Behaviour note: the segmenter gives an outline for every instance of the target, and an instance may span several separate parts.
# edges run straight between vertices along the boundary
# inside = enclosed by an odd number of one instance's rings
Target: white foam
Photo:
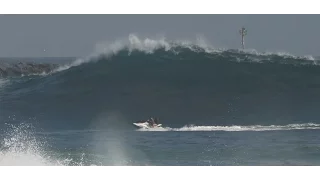
[[[138,131],[167,131],[171,129],[167,127],[163,128],[154,128],[150,129],[142,128],[136,130]]]
[[[229,126],[203,126],[187,125],[183,127],[179,128],[174,128],[166,127],[161,130],[157,129],[139,129],[139,131],[273,131],[294,130],[315,129],[320,129],[320,124],[309,123],[305,123],[303,124],[298,124],[278,125],[273,125],[265,126],[259,125],[241,126],[237,125]]]
[[[11,126],[5,136],[1,141],[0,162],[0,166],[63,166],[72,164],[72,159],[64,158],[66,159],[61,159],[53,157],[46,153],[45,149],[46,147],[46,143],[36,138],[33,133],[32,126],[25,124],[21,124],[18,126]],[[82,165],[81,161],[80,163],[75,164],[78,165]]]
[[[120,112],[108,111],[110,112],[98,114],[96,118],[91,121],[92,122],[91,127],[98,127],[105,130],[97,132],[93,132],[92,137],[92,141],[100,143],[95,143],[89,148],[95,152],[100,152],[98,153],[106,158],[96,158],[92,161],[103,164],[120,166],[118,165],[131,165],[133,161],[137,160],[147,162],[149,157],[144,152],[137,148],[129,141],[125,138],[127,131],[117,130],[116,126],[121,124],[130,126]]]
[[[71,166],[79,166],[88,165],[93,166],[105,164],[118,165],[130,165],[130,159],[128,155],[128,151],[130,152],[134,150],[136,154],[138,152],[134,149],[130,149],[132,148],[124,141],[123,136],[116,131],[111,132],[107,131],[94,130],[76,131],[72,130],[68,131],[48,132],[40,133],[39,132],[35,133],[34,128],[29,124],[21,124],[17,126],[11,125],[5,133],[5,137],[0,140],[0,166]],[[102,138],[107,137],[111,138],[101,143],[94,144],[91,148],[92,148],[98,151],[106,150],[108,154],[112,154],[106,158],[100,159],[101,155],[95,157],[91,160],[87,158],[85,153],[81,153],[81,156],[77,153],[78,158],[76,160],[65,154],[59,154],[56,156],[53,151],[50,150],[44,138],[38,138],[35,134],[46,135],[55,133],[59,134],[82,133],[87,131],[94,133],[93,139],[100,140]],[[143,157],[140,152],[139,157]],[[101,133],[107,133],[102,135]]]
[[[120,39],[115,41],[111,43],[106,42],[97,44],[94,53],[85,58],[80,58],[76,60],[69,64],[59,67],[53,72],[57,72],[69,69],[69,68],[83,64],[88,62],[95,61],[97,56],[102,55],[107,58],[113,55],[116,55],[118,52],[127,48],[129,51],[129,53],[135,50],[138,50],[147,53],[152,53],[157,49],[161,48],[165,48],[165,50],[169,50],[171,47],[167,41],[164,38],[160,39],[148,39],[150,38],[142,39],[138,38],[136,35],[130,34],[128,38],[129,39]]]
[[[285,58],[300,59],[314,61],[315,59],[312,55],[298,56],[296,56],[284,51],[273,52],[269,51],[263,52],[258,52],[257,50],[253,49],[247,49],[243,50],[239,50],[242,51],[248,54],[259,56],[265,57],[270,56],[279,56],[283,58]]]

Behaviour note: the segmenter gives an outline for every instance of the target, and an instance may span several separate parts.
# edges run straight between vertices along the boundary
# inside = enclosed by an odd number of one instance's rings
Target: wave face
[[[115,43],[102,49],[99,54],[85,59],[79,59],[69,64],[56,67],[44,76],[35,75],[3,78],[0,85],[1,122],[22,122],[29,121],[44,128],[64,128],[68,129],[97,128],[132,128],[130,123],[153,116],[159,117],[162,124],[175,128],[181,127],[187,124],[194,124],[198,126],[230,126],[234,125],[245,126],[257,125],[266,126],[275,125],[284,126],[291,124],[320,123],[320,72],[319,61],[311,57],[298,57],[287,54],[275,53],[259,53],[253,50],[248,51],[232,50],[220,50],[209,48],[200,44],[169,42],[162,40],[141,39],[131,35],[127,44]]]

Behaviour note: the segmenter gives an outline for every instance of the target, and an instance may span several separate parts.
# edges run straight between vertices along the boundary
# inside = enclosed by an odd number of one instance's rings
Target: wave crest
[[[155,38],[154,39],[148,38],[140,38],[134,34],[130,34],[127,38],[123,38],[112,42],[100,43],[96,45],[94,53],[85,58],[80,58],[69,64],[57,68],[55,72],[65,70],[75,66],[78,66],[84,63],[92,62],[102,60],[99,57],[103,56],[103,59],[108,59],[113,56],[117,55],[121,51],[127,50],[129,57],[132,52],[137,51],[142,52],[147,54],[151,54],[158,50],[170,51],[179,54],[181,49],[187,49],[193,52],[204,52],[209,54],[213,54],[224,55],[227,53],[234,54],[231,56],[239,60],[238,61],[249,60],[253,62],[257,61],[266,60],[272,61],[275,56],[281,57],[285,59],[304,60],[316,61],[315,58],[310,55],[304,56],[295,56],[285,52],[265,52],[261,53],[254,49],[241,50],[241,49],[234,50],[230,49],[219,49],[215,48],[207,42],[203,36],[197,36],[195,41],[186,40],[168,41],[165,37]],[[244,58],[240,56],[245,55]],[[319,64],[315,62],[314,64]]]

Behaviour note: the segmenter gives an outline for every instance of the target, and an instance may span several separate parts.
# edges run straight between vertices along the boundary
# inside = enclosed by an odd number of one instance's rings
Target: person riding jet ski
[[[153,118],[151,118],[147,120],[148,124],[152,127],[156,126],[158,124],[158,120]]]

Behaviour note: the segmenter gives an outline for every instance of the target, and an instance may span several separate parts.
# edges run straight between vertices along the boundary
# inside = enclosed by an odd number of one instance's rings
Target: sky
[[[295,55],[320,55],[320,22],[320,15],[0,15],[0,57],[79,57],[86,56],[94,52],[96,44],[106,41],[112,41],[122,38],[126,38],[132,33],[142,37],[154,38],[160,35],[164,36],[169,40],[195,40],[198,35],[205,37],[205,40],[215,48],[222,48],[233,49],[241,47],[239,30],[242,26],[246,27],[248,33],[246,37],[246,48],[255,49],[259,52],[286,52]]]

